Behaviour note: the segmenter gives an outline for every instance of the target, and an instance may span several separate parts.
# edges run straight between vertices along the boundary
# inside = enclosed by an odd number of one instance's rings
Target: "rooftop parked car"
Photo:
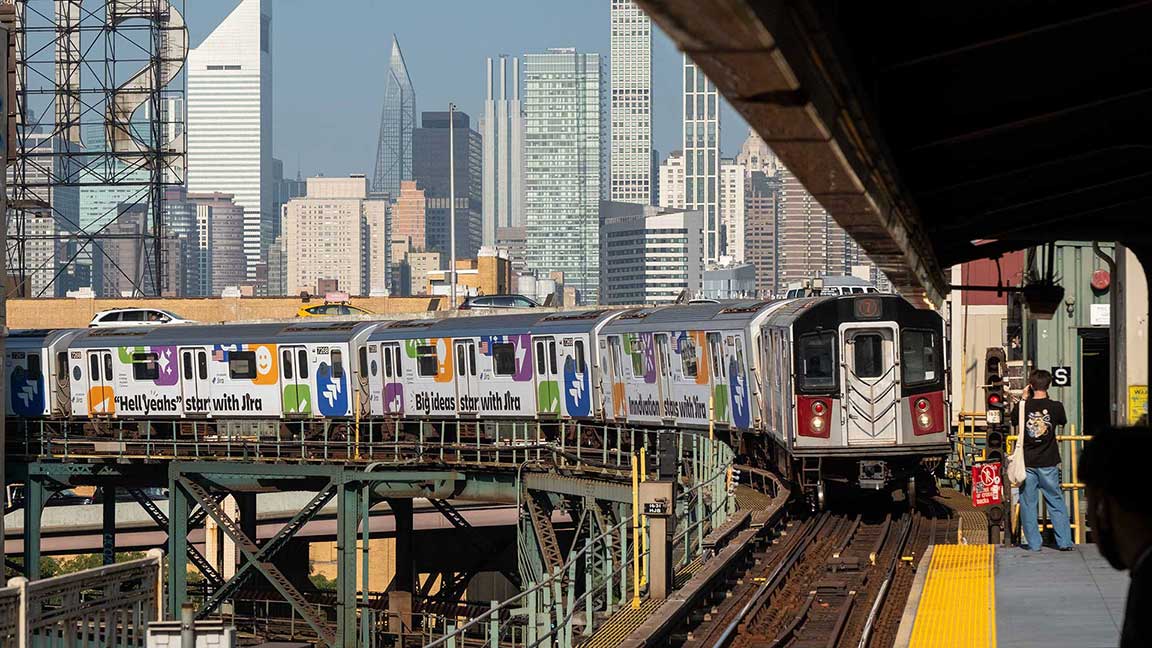
[[[297,316],[302,317],[332,316],[365,315],[373,314],[372,312],[362,308],[357,307],[347,303],[326,303],[321,305],[301,307],[298,311]]]
[[[465,310],[474,309],[497,309],[530,308],[540,307],[540,304],[533,300],[524,296],[515,294],[509,294],[507,295],[475,296],[467,298],[464,302],[460,304],[459,309]]]
[[[169,324],[191,323],[194,321],[185,319],[169,311],[155,308],[117,308],[98,312],[89,323],[89,327],[116,327],[149,326]]]

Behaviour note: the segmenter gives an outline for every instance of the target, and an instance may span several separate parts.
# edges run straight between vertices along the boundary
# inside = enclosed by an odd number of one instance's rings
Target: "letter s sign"
[[[1072,371],[1070,366],[1061,366],[1059,367],[1052,367],[1051,371],[1053,378],[1053,386],[1060,387],[1065,387],[1070,386],[1072,378]]]

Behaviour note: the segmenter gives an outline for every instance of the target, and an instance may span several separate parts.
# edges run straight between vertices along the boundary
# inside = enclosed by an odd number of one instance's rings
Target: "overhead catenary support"
[[[395,540],[396,572],[392,588],[388,594],[388,608],[390,616],[398,621],[403,632],[409,630],[412,626],[413,595],[416,584],[416,576],[414,567],[413,522],[413,504],[411,498],[388,498],[387,503],[392,511],[395,524]]]

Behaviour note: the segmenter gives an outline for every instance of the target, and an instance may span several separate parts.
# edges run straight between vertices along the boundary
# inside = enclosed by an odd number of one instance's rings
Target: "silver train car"
[[[15,419],[49,418],[81,422],[97,419],[201,420],[207,425],[255,419],[318,425],[349,420],[533,420],[562,428],[573,421],[706,429],[727,437],[750,462],[773,467],[818,501],[830,482],[873,490],[905,486],[950,451],[943,320],[937,313],[916,309],[898,296],[869,294],[762,302],[712,303],[628,309],[390,321],[301,321],[284,323],[13,331],[7,348],[4,367],[10,384],[7,414]]]

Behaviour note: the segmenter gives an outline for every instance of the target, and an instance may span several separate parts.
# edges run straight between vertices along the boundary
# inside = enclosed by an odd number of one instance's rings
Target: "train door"
[[[305,415],[311,413],[312,405],[310,394],[309,367],[306,347],[298,345],[286,345],[281,347],[281,381],[283,404],[283,412],[287,415]]]
[[[400,361],[401,353],[399,343],[386,343],[381,345],[381,362],[383,369],[383,410],[386,414],[403,415],[405,410],[402,366]]]
[[[108,350],[91,350],[86,352],[88,369],[88,403],[90,415],[112,415],[115,411],[115,405],[113,385],[113,371],[112,352]]]
[[[668,333],[655,333],[654,338],[655,353],[657,365],[656,369],[657,385],[662,416],[669,417],[667,401],[672,400],[673,396],[671,390],[671,355]]]
[[[468,339],[454,341],[456,363],[457,399],[457,411],[461,413],[474,413],[478,412],[477,400],[479,389],[477,374],[477,357],[475,340]]]
[[[180,353],[181,387],[184,404],[183,410],[185,414],[205,414],[209,412],[210,384],[208,377],[207,351],[202,348],[181,348]]]
[[[900,382],[895,327],[868,323],[864,324],[843,324],[840,329],[841,338],[844,342],[844,358],[841,369],[842,391],[841,406],[847,445],[895,445],[899,437],[900,411]]]
[[[561,413],[560,391],[559,387],[560,381],[557,359],[556,340],[552,337],[541,337],[534,340],[535,347],[537,398],[537,413],[547,415],[557,415]]]

